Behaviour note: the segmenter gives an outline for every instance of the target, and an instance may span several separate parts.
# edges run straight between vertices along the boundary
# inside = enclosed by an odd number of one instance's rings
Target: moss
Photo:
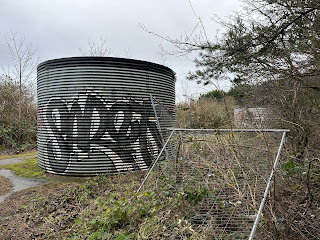
[[[24,163],[11,164],[0,167],[2,168],[10,170],[17,175],[28,178],[45,178],[46,176],[45,171],[38,167],[37,161],[37,157],[27,159]]]

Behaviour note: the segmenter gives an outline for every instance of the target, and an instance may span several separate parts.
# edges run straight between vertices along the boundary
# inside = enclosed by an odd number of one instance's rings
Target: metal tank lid
[[[172,75],[173,78],[175,75],[175,73],[173,70],[168,67],[158,64],[146,61],[133,59],[112,57],[85,56],[81,56],[79,57],[71,57],[54,59],[45,61],[41,63],[37,66],[37,70],[53,69],[67,67],[75,67],[97,66],[106,67],[115,66],[118,68],[125,68],[149,71],[166,74]]]

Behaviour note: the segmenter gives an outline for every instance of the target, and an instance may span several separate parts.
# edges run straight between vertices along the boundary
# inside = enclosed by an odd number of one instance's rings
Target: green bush
[[[245,98],[245,93],[239,89],[234,87],[227,91],[228,92],[221,90],[213,90],[201,95],[200,98],[212,99],[219,100],[223,100],[225,96],[226,97],[229,96],[234,98],[236,100],[241,100]]]

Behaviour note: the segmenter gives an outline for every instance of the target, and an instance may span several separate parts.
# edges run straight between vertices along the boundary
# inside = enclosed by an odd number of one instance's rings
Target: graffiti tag
[[[58,173],[64,173],[73,161],[81,161],[82,158],[88,158],[91,154],[104,153],[104,162],[109,163],[108,168],[112,171],[117,171],[117,165],[113,159],[116,158],[121,160],[123,164],[137,168],[137,162],[143,162],[146,166],[150,166],[152,159],[152,155],[161,148],[161,143],[160,136],[152,109],[150,99],[138,101],[132,98],[127,98],[122,100],[118,100],[112,103],[108,103],[96,93],[90,91],[84,94],[79,94],[78,98],[74,99],[72,103],[67,103],[63,98],[52,98],[48,101],[44,112],[45,124],[50,137],[46,144],[46,150],[50,165],[51,170]]]

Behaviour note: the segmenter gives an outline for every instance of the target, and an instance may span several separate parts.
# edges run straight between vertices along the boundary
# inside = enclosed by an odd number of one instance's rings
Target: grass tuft
[[[26,160],[25,162],[21,163],[12,164],[1,166],[1,168],[7,169],[12,171],[13,173],[22,177],[31,178],[45,178],[46,176],[45,171],[40,168],[39,167],[37,163],[37,157],[33,157]]]

